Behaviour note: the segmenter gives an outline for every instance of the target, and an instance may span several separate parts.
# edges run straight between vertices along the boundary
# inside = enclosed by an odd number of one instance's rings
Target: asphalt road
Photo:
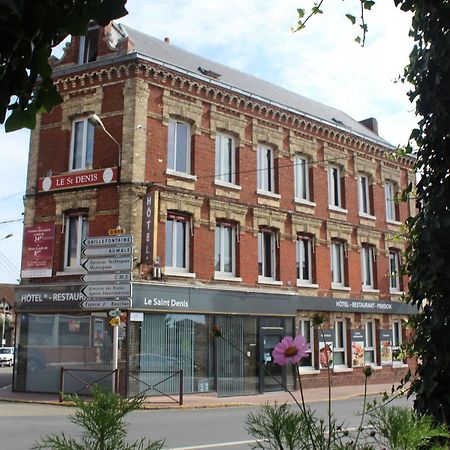
[[[238,450],[249,449],[254,441],[245,430],[244,425],[247,415],[258,410],[258,408],[241,407],[235,408],[202,409],[190,410],[148,410],[135,412],[126,417],[129,424],[129,441],[145,437],[152,439],[166,439],[165,448],[175,450],[208,449],[214,450],[225,449],[233,449]],[[63,432],[75,437],[80,436],[81,431],[71,423],[68,416],[74,412],[74,408],[47,405],[6,403],[0,403],[0,450],[27,450],[38,440],[41,435]],[[349,427],[358,426],[360,419],[356,412],[362,409],[362,399],[353,399],[342,401],[334,401],[332,408],[339,421],[345,421]],[[319,416],[326,417],[327,402],[321,402],[311,405],[317,412]]]

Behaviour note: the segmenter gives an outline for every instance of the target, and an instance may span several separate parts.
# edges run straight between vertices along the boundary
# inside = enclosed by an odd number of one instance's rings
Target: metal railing
[[[66,381],[66,376],[71,377],[81,383],[82,387],[77,391],[73,393],[79,394],[83,391],[87,390],[89,392],[95,384],[98,384],[105,379],[110,376],[112,377],[111,385],[113,392],[118,392],[119,380],[119,374],[118,369],[113,370],[91,369],[70,369],[62,367],[60,369],[60,378],[59,401],[62,402],[64,398],[64,389]],[[77,374],[81,372],[82,373],[96,373],[105,374],[102,376],[100,376],[94,379],[87,380],[80,375]]]
[[[128,382],[131,379],[143,384],[145,388],[140,390],[136,395],[145,395],[153,391],[161,396],[165,397],[176,403],[178,403],[181,407],[183,404],[183,395],[184,391],[183,376],[183,369],[175,371],[139,371],[137,375],[133,374],[132,371],[128,372]],[[179,385],[178,400],[170,393],[164,392],[162,384],[178,376],[179,378]],[[151,383],[141,378],[146,374],[160,374],[163,379],[158,379],[156,383]]]

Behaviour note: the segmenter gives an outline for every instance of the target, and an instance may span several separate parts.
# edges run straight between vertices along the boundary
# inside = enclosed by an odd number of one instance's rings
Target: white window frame
[[[374,264],[375,254],[373,246],[363,245],[361,249],[361,268],[362,288],[372,290],[375,288],[374,275]]]
[[[333,358],[333,369],[345,368],[349,367],[348,366],[347,341],[347,324],[345,319],[339,319],[334,321],[334,335]],[[336,364],[336,354],[340,353],[343,354],[343,364]],[[342,342],[340,342],[340,331],[342,331]]]
[[[225,251],[225,243],[224,234],[225,230],[231,230],[231,259],[232,271],[224,271],[224,259],[225,258],[221,257],[219,262],[220,266],[220,271],[215,270],[215,276],[224,277],[236,277],[236,226],[225,226],[222,222],[217,222],[215,230],[215,262],[218,256],[217,241],[217,233],[219,233],[219,243],[220,247],[219,251],[219,255],[223,255]]]
[[[341,179],[341,167],[334,165],[330,165],[328,168],[328,192],[329,206],[332,208],[342,208],[342,202]]]
[[[223,133],[217,133],[215,143],[215,180],[224,183],[235,185],[236,183],[236,153],[235,140],[233,136]],[[230,160],[228,166],[226,163],[227,152],[230,152],[229,156]]]
[[[65,217],[64,230],[65,237],[64,262],[64,271],[78,270],[81,268],[82,258],[82,240],[88,236],[89,228],[88,216],[85,212],[84,214],[70,214]],[[70,264],[69,257],[70,241],[73,237],[76,241],[76,264]],[[74,237],[70,235],[71,225],[71,221],[75,221],[76,230],[76,234]]]
[[[370,191],[369,176],[362,174],[358,174],[358,195],[359,213],[362,215],[371,215],[371,208],[370,195]]]
[[[274,155],[274,150],[270,147],[259,145],[257,151],[257,187],[258,191],[271,193],[272,194],[276,193],[275,182]]]
[[[364,364],[376,365],[377,354],[376,349],[376,332],[375,321],[371,320],[367,320],[364,325],[365,333],[364,356]]]
[[[403,364],[403,361],[399,361],[395,359],[394,358],[394,352],[398,350],[399,351],[401,351],[401,347],[403,342],[402,333],[402,321],[400,320],[395,320],[393,321],[392,330],[392,344],[393,360],[394,364]]]
[[[386,218],[389,221],[398,221],[396,210],[395,198],[396,188],[396,184],[391,181],[385,181],[385,196]]]
[[[314,328],[312,322],[309,318],[302,318],[299,322],[299,334],[303,336],[309,344],[311,348],[307,352],[307,354],[311,355],[311,364],[307,365],[301,364],[305,360],[300,361],[300,370],[310,371],[315,369],[314,352]],[[309,341],[307,338],[309,334]]]
[[[94,145],[95,133],[95,126],[86,118],[72,121],[71,145],[69,163],[69,171],[75,171],[84,170],[87,168],[91,168],[93,164]],[[75,163],[76,148],[76,132],[77,124],[82,124],[82,139],[80,151],[81,155],[81,161],[78,167],[74,167]],[[88,139],[89,129],[92,133],[92,140],[90,143]]]
[[[168,128],[167,168],[169,172],[191,175],[191,126],[189,123],[179,120],[173,119],[169,119]],[[177,147],[177,135],[180,131],[181,127],[186,127],[186,148],[182,149]],[[186,166],[185,170],[177,170],[177,158],[183,151],[186,162]],[[173,139],[169,138],[173,129]],[[168,162],[172,159],[172,165]]]
[[[191,223],[188,217],[182,220],[181,219],[171,218],[168,217],[166,221],[166,250],[168,245],[167,240],[170,237],[171,253],[172,260],[170,265],[168,262],[167,251],[165,250],[166,273],[189,273],[190,267],[189,268],[190,256],[190,227]],[[176,263],[177,250],[181,237],[179,236],[178,227],[172,224],[171,236],[168,235],[167,230],[167,222],[171,221],[175,224],[180,222],[185,224],[184,227],[184,247],[185,257],[184,266],[178,266],[174,265],[174,261]]]
[[[94,41],[97,46],[97,55],[98,53],[98,45],[99,41],[98,37],[99,27],[94,27],[90,28],[85,36],[80,36],[77,62],[79,65],[84,64],[95,61],[97,58],[97,56],[89,62],[89,53],[90,47]],[[93,38],[94,32],[97,34],[94,40]],[[85,50],[87,46],[87,52]]]
[[[401,292],[400,283],[400,253],[398,250],[394,250],[390,249],[389,252],[389,285],[391,293],[397,293]],[[395,266],[393,268],[393,261]]]
[[[277,245],[276,232],[267,230],[260,230],[258,234],[258,270],[259,275],[258,280],[262,282],[267,281],[276,281],[277,275],[276,269],[277,263]],[[264,247],[264,240],[266,236],[269,236],[270,242],[270,248],[271,260],[266,262]],[[270,276],[265,275],[268,263],[270,266]]]
[[[332,283],[332,288],[337,288],[345,286],[345,265],[344,263],[345,243],[334,241],[332,241],[331,246],[331,261]]]
[[[313,246],[312,237],[299,235],[297,238],[296,247],[296,256],[297,284],[312,284],[313,282],[312,258]],[[305,264],[308,272],[307,278],[304,278],[304,272],[303,268]]]
[[[295,182],[295,201],[310,201],[309,175],[309,161],[307,157],[299,155],[297,155],[294,162],[295,166],[294,174]]]

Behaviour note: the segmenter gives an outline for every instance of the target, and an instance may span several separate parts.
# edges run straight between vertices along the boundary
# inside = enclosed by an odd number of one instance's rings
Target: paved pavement
[[[213,408],[262,405],[266,403],[292,403],[295,401],[288,392],[273,392],[257,395],[251,395],[227,397],[219,397],[213,393],[189,394],[184,395],[182,407],[176,402],[179,396],[174,396],[172,400],[165,397],[148,397],[143,407],[150,409],[187,408]],[[20,392],[12,392],[10,387],[0,389],[0,401],[30,403],[37,403],[61,405],[57,394],[24,393]],[[342,400],[364,396],[364,385],[351,386],[333,386],[331,390],[331,396],[332,400]],[[305,402],[310,403],[324,401],[328,400],[328,388],[310,388],[304,390]],[[387,384],[369,384],[367,389],[368,395],[374,395],[386,392],[391,393],[392,383]],[[294,391],[293,395],[300,402],[300,391]],[[68,405],[65,402],[61,404]]]

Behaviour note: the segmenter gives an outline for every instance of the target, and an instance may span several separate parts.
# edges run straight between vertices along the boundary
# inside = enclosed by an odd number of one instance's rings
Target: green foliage
[[[128,13],[124,7],[126,0],[0,0],[0,123],[4,122],[8,108],[12,112],[5,125],[6,131],[13,131],[23,127],[34,128],[36,121],[36,114],[40,111],[49,111],[62,100],[51,79],[52,71],[49,61],[52,49],[65,39],[69,34],[84,35],[91,19],[103,26],[113,19],[121,17]]]
[[[416,412],[409,408],[396,406],[381,406],[383,407],[373,409],[370,413],[370,418],[368,421],[368,426],[373,428],[374,431],[371,436],[381,448],[388,448],[398,450],[438,449],[444,449],[449,447],[444,443],[440,444],[436,442],[443,439],[448,439],[450,435],[445,425],[434,425],[432,416],[420,416]]]
[[[419,119],[418,127],[411,132],[410,140],[417,148],[415,169],[422,174],[415,190],[417,215],[406,220],[409,243],[406,252],[406,272],[410,277],[407,300],[419,308],[419,313],[412,323],[414,329],[410,356],[416,356],[418,361],[415,379],[411,387],[411,392],[416,394],[415,407],[420,413],[431,414],[437,421],[450,424],[450,385],[448,381],[450,365],[450,270],[450,210],[449,206],[450,190],[449,170],[450,166],[450,43],[450,2],[429,0],[394,0],[396,5],[413,14],[411,34],[415,43],[403,78],[414,86],[408,94],[416,109],[416,114]]]
[[[126,426],[123,420],[127,414],[138,409],[144,400],[144,396],[136,396],[127,399],[106,390],[100,386],[95,386],[92,390],[93,399],[90,403],[75,395],[66,396],[80,409],[70,418],[72,422],[83,428],[84,434],[79,441],[64,434],[47,436],[34,445],[33,449],[41,450],[45,449],[60,450],[160,450],[165,442],[155,441],[146,443],[144,438],[131,444],[126,443]]]
[[[291,410],[287,404],[275,405],[266,404],[259,413],[252,413],[248,415],[245,426],[248,433],[258,440],[254,448],[278,450],[320,450],[331,449],[336,450],[348,448],[352,448],[350,435],[342,429],[342,424],[339,425],[333,416],[329,428],[324,421],[315,417],[315,412],[308,408],[304,410]],[[308,433],[308,426],[312,428],[312,433]]]

